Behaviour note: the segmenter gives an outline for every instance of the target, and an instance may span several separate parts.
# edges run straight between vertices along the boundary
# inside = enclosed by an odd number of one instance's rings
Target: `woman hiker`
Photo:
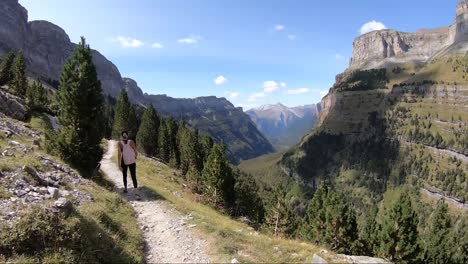
[[[136,177],[136,161],[138,154],[135,143],[130,139],[127,131],[124,131],[121,133],[122,139],[118,144],[118,155],[119,167],[122,169],[124,186],[125,188],[123,192],[127,194],[127,168],[129,168],[134,188],[138,188],[138,185]]]

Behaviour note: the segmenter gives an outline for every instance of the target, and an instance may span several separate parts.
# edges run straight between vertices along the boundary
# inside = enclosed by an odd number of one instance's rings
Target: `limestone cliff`
[[[76,45],[70,41],[69,37],[63,29],[58,26],[46,21],[34,21],[28,22],[28,17],[27,10],[18,3],[18,0],[2,0],[0,3],[0,56],[11,50],[21,50],[25,56],[29,73],[34,76],[52,82],[58,81],[61,72],[65,63],[72,53]],[[97,51],[93,50],[93,58],[104,92],[116,97],[123,86],[122,78],[116,66]]]
[[[360,36],[354,41],[352,57],[350,61],[350,68],[354,69],[358,68],[365,69],[381,67],[388,63],[400,63],[408,61],[419,62],[426,62],[436,55],[448,53],[464,54],[468,50],[468,46],[466,42],[468,39],[468,2],[465,0],[458,4],[456,12],[456,18],[453,24],[447,27],[437,29],[425,30],[421,30],[413,33],[401,32],[394,30],[383,30],[370,32]]]

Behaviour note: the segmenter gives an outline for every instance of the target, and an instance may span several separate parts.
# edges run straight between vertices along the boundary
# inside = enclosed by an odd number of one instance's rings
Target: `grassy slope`
[[[193,217],[191,224],[196,224],[198,234],[208,241],[210,246],[210,250],[209,254],[214,257],[213,261],[218,262],[228,262],[235,257],[242,262],[310,262],[313,255],[321,250],[319,247],[299,241],[276,238],[257,232],[247,225],[232,219],[207,206],[200,203],[197,196],[184,189],[182,180],[177,176],[177,172],[163,164],[146,158],[143,158],[138,161],[138,179],[145,187],[150,189],[166,200],[173,204],[177,210],[184,214],[191,214]],[[326,259],[330,259],[327,255],[319,254]]]
[[[13,228],[2,226],[0,230],[0,246],[15,247],[24,251],[8,259],[8,261],[37,263],[38,262],[87,262],[140,263],[144,261],[143,249],[144,245],[142,235],[136,223],[133,209],[117,194],[112,191],[112,186],[106,183],[105,179],[101,179],[100,184],[91,181],[79,188],[93,197],[93,201],[85,203],[75,209],[71,216],[67,218],[52,219],[61,229],[43,234],[43,239],[53,241],[61,240],[61,242],[46,244],[46,250],[36,252],[27,249],[27,245],[34,246],[37,242],[31,232],[38,232],[35,228],[52,226],[51,219],[38,217],[37,215],[39,209],[30,207],[22,210],[23,219]],[[42,163],[31,153],[24,160],[12,157],[0,159],[0,171],[11,170],[26,164],[40,169]],[[48,125],[46,119],[42,116],[34,116],[29,124],[33,128],[42,130]],[[14,140],[31,145],[32,138],[14,136],[10,139],[0,137],[0,148],[6,145],[9,140]],[[8,198],[4,193],[0,187],[0,199]],[[4,257],[0,255],[0,262],[7,261]],[[56,162],[61,159],[55,157]],[[73,249],[75,253],[70,254]]]

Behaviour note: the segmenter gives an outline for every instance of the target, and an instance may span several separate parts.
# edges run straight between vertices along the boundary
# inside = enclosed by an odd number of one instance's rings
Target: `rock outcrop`
[[[353,42],[353,53],[350,62],[350,69],[361,68],[366,69],[379,67],[383,66],[387,63],[400,63],[408,61],[422,62],[426,62],[436,55],[450,53],[464,54],[468,50],[468,46],[466,42],[468,39],[468,2],[465,0],[458,4],[457,8],[455,21],[451,26],[437,29],[427,30],[421,30],[414,33],[401,32],[393,30],[384,30],[374,31],[360,36]]]
[[[0,113],[2,113],[9,117],[19,120],[24,121],[28,117],[29,111],[28,107],[27,107],[25,102],[22,99],[3,91],[0,88]]]
[[[49,82],[53,83],[58,81],[61,72],[65,63],[70,57],[76,45],[70,41],[69,37],[63,29],[58,26],[46,21],[34,21],[28,22],[28,17],[27,10],[18,3],[18,0],[3,0],[0,4],[0,56],[11,50],[21,50],[26,58],[27,67],[29,74]],[[93,60],[96,66],[99,78],[105,93],[114,96],[118,95],[123,86],[123,80],[116,66],[97,51],[93,50]]]

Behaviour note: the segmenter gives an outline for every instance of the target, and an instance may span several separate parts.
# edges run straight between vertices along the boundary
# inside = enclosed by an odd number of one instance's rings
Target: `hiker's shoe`
[[[123,193],[127,193],[127,189],[126,188],[123,192]]]

